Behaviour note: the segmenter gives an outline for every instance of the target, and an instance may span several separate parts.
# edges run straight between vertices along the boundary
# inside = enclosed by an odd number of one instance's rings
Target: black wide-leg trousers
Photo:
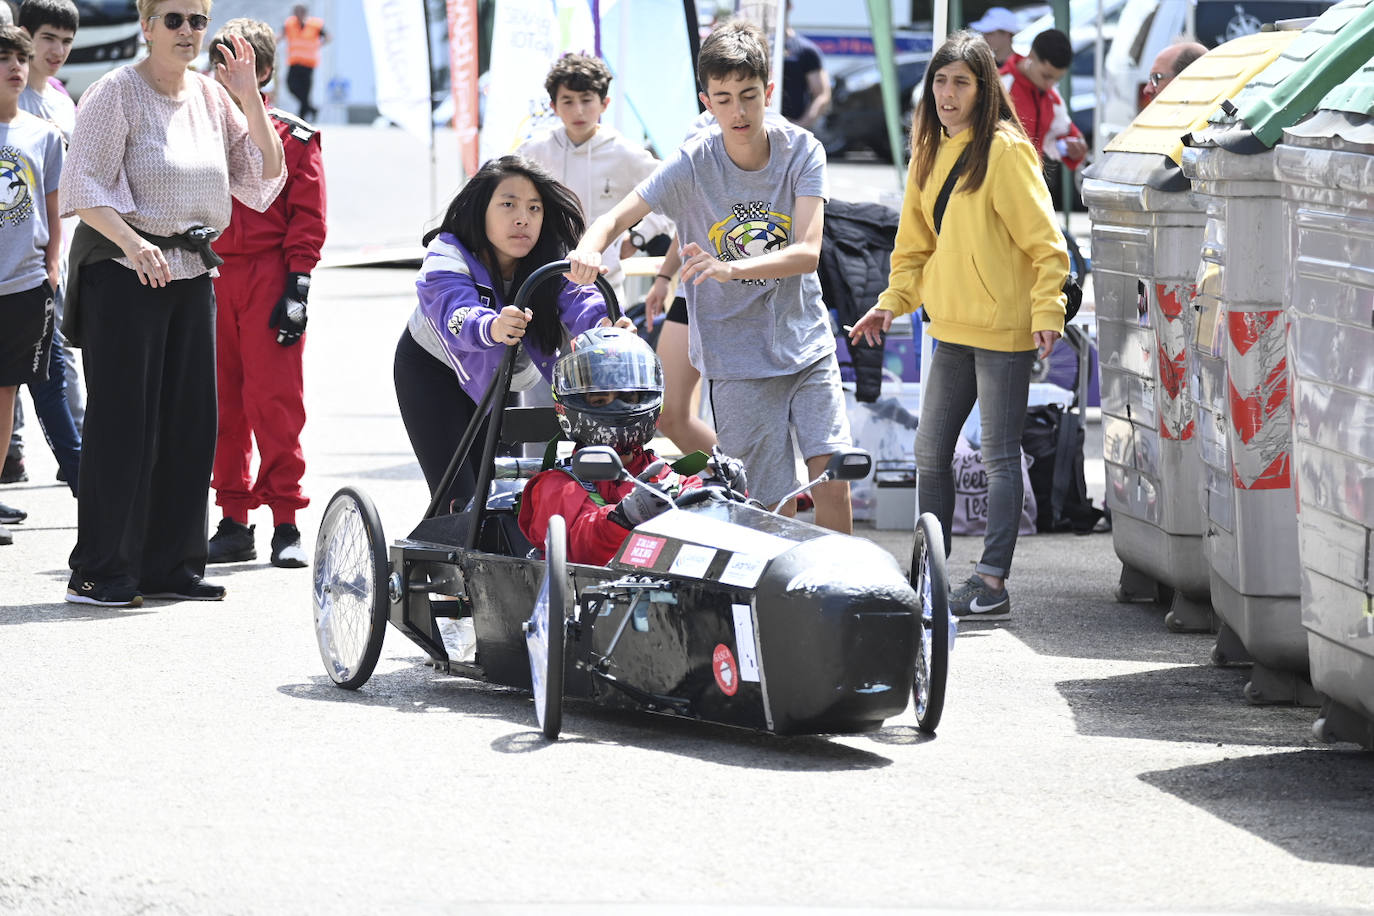
[[[204,573],[207,553],[208,492],[217,434],[214,293],[209,273],[157,289],[141,285],[135,273],[111,260],[83,266],[79,274],[84,366],[88,397],[79,485],[78,538],[69,562],[77,578],[134,587],[145,593],[178,589]]]

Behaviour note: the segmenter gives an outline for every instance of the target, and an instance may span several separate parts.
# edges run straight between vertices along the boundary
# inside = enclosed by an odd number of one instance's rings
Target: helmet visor
[[[663,385],[662,366],[647,347],[615,347],[598,345],[579,348],[557,362],[554,368],[554,388],[561,395],[581,395],[596,393],[636,392],[640,391],[661,392]]]

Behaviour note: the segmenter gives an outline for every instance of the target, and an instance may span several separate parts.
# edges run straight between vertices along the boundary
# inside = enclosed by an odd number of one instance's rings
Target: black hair
[[[561,56],[548,73],[544,86],[550,98],[551,103],[555,103],[558,89],[564,87],[576,93],[591,91],[596,93],[603,100],[607,97],[609,86],[613,78],[607,65],[598,58],[580,54],[568,53]]]
[[[36,35],[39,28],[45,25],[74,32],[79,28],[79,12],[72,0],[24,0],[19,9],[18,25],[28,30],[31,35]]]
[[[702,93],[709,93],[708,82],[711,78],[723,80],[733,77],[742,80],[759,79],[766,87],[770,77],[768,46],[763,35],[757,26],[743,19],[734,19],[716,28],[702,43],[697,62],[698,79]]]
[[[1034,39],[1031,46],[1031,52],[1039,59],[1058,69],[1066,69],[1071,65],[1073,54],[1072,45],[1068,36],[1062,31],[1052,28],[1040,32]]]
[[[499,283],[496,252],[486,235],[486,211],[498,185],[508,177],[524,176],[533,183],[542,200],[544,212],[539,236],[532,250],[516,264],[512,288],[517,289],[532,272],[547,263],[563,259],[579,240],[586,227],[577,196],[539,164],[523,156],[509,155],[487,161],[461,189],[449,206],[439,226],[425,233],[421,241],[426,246],[443,231],[451,234],[480,259]],[[546,352],[553,352],[561,343],[562,334],[557,301],[561,285],[550,280],[535,290],[530,304],[534,317],[531,327],[534,338]]]

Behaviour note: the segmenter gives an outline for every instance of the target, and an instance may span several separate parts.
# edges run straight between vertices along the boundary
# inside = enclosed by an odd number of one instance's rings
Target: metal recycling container
[[[1193,304],[1196,323],[1189,363],[1190,388],[1195,410],[1195,441],[1202,463],[1201,507],[1207,524],[1202,544],[1210,570],[1210,602],[1224,624],[1213,658],[1220,662],[1237,660],[1232,645],[1238,639],[1253,667],[1244,694],[1253,703],[1321,703],[1308,681],[1308,654],[1299,598],[1298,530],[1292,476],[1291,421],[1283,291],[1286,273],[1284,207],[1274,169],[1274,148],[1284,128],[1295,123],[1366,61],[1374,36],[1374,0],[1344,0],[1306,27],[1277,59],[1260,73],[1202,129],[1185,136],[1182,169],[1208,210]]]
[[[1313,116],[1285,131],[1275,157],[1289,225],[1288,278],[1285,296],[1289,322],[1288,356],[1293,412],[1294,463],[1299,506],[1302,623],[1306,630],[1312,684],[1327,697],[1314,728],[1318,739],[1354,741],[1374,751],[1374,148],[1374,64],[1374,59],[1324,98]]]
[[[1166,623],[1176,631],[1213,631],[1216,623],[1210,606],[1209,569],[1201,544],[1204,525],[1199,499],[1201,463],[1191,441],[1195,432],[1192,403],[1187,391],[1187,345],[1192,333],[1192,297],[1206,213],[1179,167],[1183,135],[1206,124],[1207,117],[1282,51],[1297,33],[1270,32],[1244,36],[1210,51],[1174,80],[1107,148],[1103,157],[1087,172],[1082,193],[1092,220],[1093,273],[1100,351],[1106,502],[1113,512],[1113,544],[1123,564],[1119,600],[1161,599],[1173,592]]]

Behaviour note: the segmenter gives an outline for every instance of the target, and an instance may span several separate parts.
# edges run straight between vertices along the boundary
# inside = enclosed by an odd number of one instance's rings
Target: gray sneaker
[[[1005,620],[1010,619],[1011,606],[1009,596],[1005,588],[995,590],[988,586],[978,574],[974,573],[961,585],[950,594],[949,607],[951,614],[963,620]]]

